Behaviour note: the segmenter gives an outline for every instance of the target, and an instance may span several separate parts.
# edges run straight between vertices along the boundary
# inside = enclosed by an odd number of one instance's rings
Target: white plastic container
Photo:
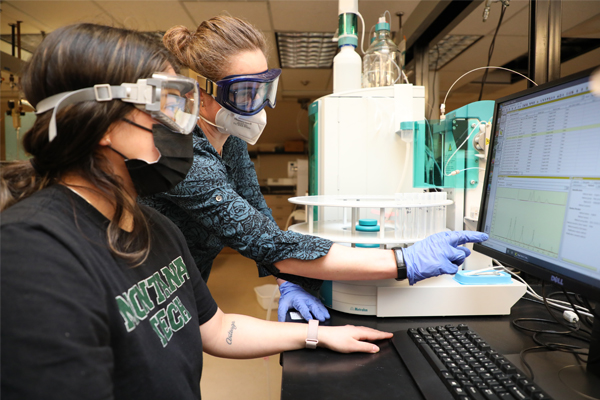
[[[362,64],[362,60],[360,56],[355,50],[356,45],[348,44],[342,45],[339,53],[334,57],[333,64],[333,92],[337,93],[351,90],[360,89],[362,85],[362,76],[361,72]],[[350,38],[339,39],[342,40]]]
[[[258,303],[260,304],[263,309],[267,310],[269,307],[269,301],[272,296],[275,290],[275,295],[273,298],[272,306],[271,308],[276,310],[278,307],[278,301],[280,297],[280,293],[278,289],[278,284],[266,284],[264,285],[253,288],[256,294]]]

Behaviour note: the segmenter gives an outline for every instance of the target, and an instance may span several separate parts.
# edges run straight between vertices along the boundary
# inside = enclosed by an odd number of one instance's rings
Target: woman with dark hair
[[[280,69],[268,69],[266,41],[262,33],[246,21],[230,16],[217,16],[201,23],[193,32],[182,26],[173,27],[166,32],[163,42],[181,64],[189,68],[201,87],[200,119],[194,133],[194,163],[185,180],[169,192],[141,198],[141,202],[156,209],[177,224],[182,231],[203,278],[208,280],[213,261],[225,245],[256,261],[261,276],[275,275],[281,291],[278,314],[280,322],[284,320],[289,309],[296,308],[307,321],[313,317],[322,321],[329,318],[329,313],[319,300],[301,288],[318,289],[321,283],[320,279],[339,280],[408,279],[411,284],[426,278],[445,273],[453,274],[469,253],[468,249],[459,245],[469,242],[487,240],[487,234],[476,232],[446,232],[434,235],[406,249],[388,250],[349,248],[321,238],[279,229],[261,193],[254,166],[249,157],[246,143],[255,144],[266,124],[265,106],[274,107]]]
[[[213,300],[176,225],[152,209],[136,203],[136,196],[168,191],[185,177],[192,162],[192,134],[199,112],[199,91],[196,81],[178,74],[168,52],[150,37],[137,32],[90,24],[79,24],[57,29],[45,38],[26,67],[22,80],[25,96],[35,108],[39,118],[24,137],[24,147],[33,157],[31,161],[4,163],[0,174],[1,246],[2,271],[1,290],[1,327],[2,355],[1,398],[6,399],[199,399],[203,351],[224,358],[253,358],[305,347],[323,346],[340,352],[378,352],[378,346],[362,341],[389,338],[391,334],[361,327],[318,327],[299,324],[264,321],[240,315],[224,314]]]

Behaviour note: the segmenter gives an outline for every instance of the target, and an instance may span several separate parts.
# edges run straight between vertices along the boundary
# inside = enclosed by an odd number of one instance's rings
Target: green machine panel
[[[481,101],[470,104],[448,113],[444,120],[427,120],[414,122],[413,128],[414,142],[414,159],[413,186],[417,188],[469,188],[477,186],[479,177],[479,169],[486,166],[477,156],[479,152],[473,145],[474,138],[480,131],[480,124],[490,122],[493,115],[494,101]],[[453,174],[454,170],[459,172]]]

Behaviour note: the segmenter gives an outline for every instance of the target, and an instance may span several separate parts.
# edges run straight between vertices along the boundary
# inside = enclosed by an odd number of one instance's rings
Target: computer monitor
[[[496,101],[478,226],[478,230],[489,234],[489,241],[473,246],[475,250],[496,259],[500,262],[584,296],[591,300],[600,301],[600,97],[589,91],[592,69],[502,98]],[[599,318],[595,318],[595,328],[600,328]],[[595,329],[597,341],[600,329]]]

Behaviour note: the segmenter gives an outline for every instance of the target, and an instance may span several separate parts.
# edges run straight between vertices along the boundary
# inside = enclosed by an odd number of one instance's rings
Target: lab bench
[[[282,353],[281,362],[283,367],[281,400],[303,400],[309,398],[315,400],[336,399],[424,399],[390,339],[376,342],[381,351],[376,354],[357,353],[341,354],[322,348],[311,350],[306,349]],[[522,371],[527,371],[521,364],[519,353],[524,349],[536,346],[530,335],[520,331],[511,325],[511,321],[516,318],[534,317],[550,319],[544,306],[522,299],[512,308],[511,314],[506,316],[393,318],[353,315],[331,310],[331,325],[359,325],[390,332],[408,329],[414,327],[466,324]],[[554,399],[567,399],[572,400],[585,399],[566,387],[562,380],[561,370],[568,366],[578,364],[573,355],[557,351],[526,353],[526,359],[534,370],[536,383]],[[555,337],[550,337],[555,341],[561,341]]]

